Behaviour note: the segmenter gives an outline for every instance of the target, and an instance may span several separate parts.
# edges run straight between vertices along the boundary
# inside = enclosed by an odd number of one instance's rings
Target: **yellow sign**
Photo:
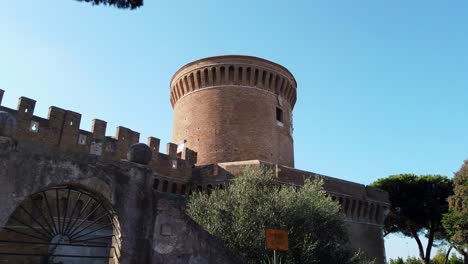
[[[286,251],[288,250],[288,231],[286,230],[282,230],[266,228],[266,248],[271,250]]]

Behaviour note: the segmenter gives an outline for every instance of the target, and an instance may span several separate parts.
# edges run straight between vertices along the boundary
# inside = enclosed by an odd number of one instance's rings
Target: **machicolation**
[[[212,57],[196,61],[188,64],[175,73],[171,80],[171,94],[170,99],[173,106],[180,98],[189,93],[194,91],[211,87],[236,85],[262,89],[272,92],[282,97],[287,100],[293,109],[296,101],[296,90],[297,84],[291,73],[285,68],[280,65],[259,58],[246,56],[220,56],[218,57]]]

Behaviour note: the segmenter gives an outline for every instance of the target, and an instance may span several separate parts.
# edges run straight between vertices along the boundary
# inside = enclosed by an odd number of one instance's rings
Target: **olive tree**
[[[369,263],[362,259],[362,254],[355,254],[350,248],[345,223],[338,204],[325,194],[323,187],[323,182],[319,179],[306,180],[303,187],[280,186],[275,183],[274,173],[268,169],[260,167],[250,167],[232,181],[227,189],[214,189],[210,194],[200,192],[192,194],[189,198],[187,205],[187,214],[210,233],[223,240],[228,248],[242,256],[250,263],[265,263],[271,258],[272,252],[265,249],[265,228],[270,227],[289,230],[289,251],[280,253],[281,263]]]

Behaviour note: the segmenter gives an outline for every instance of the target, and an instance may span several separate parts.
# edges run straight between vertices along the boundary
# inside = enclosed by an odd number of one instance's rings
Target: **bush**
[[[225,241],[226,246],[234,252],[241,255],[250,263],[268,263],[273,253],[265,249],[265,227],[271,227],[289,230],[289,251],[279,253],[282,263],[344,263],[367,263],[360,254],[355,254],[350,248],[346,228],[338,204],[324,193],[322,179],[306,180],[304,186],[298,188],[291,186],[277,186],[274,181],[274,174],[271,170],[261,167],[249,167],[241,175],[233,180],[228,188],[224,190],[219,189],[213,190],[211,194],[203,193],[195,193],[190,196],[187,206],[187,214],[213,235]]]

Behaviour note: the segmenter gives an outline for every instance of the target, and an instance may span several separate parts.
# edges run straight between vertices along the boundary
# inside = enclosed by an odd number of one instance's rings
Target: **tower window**
[[[283,123],[283,111],[282,109],[277,107],[276,110],[276,120],[281,123]]]

